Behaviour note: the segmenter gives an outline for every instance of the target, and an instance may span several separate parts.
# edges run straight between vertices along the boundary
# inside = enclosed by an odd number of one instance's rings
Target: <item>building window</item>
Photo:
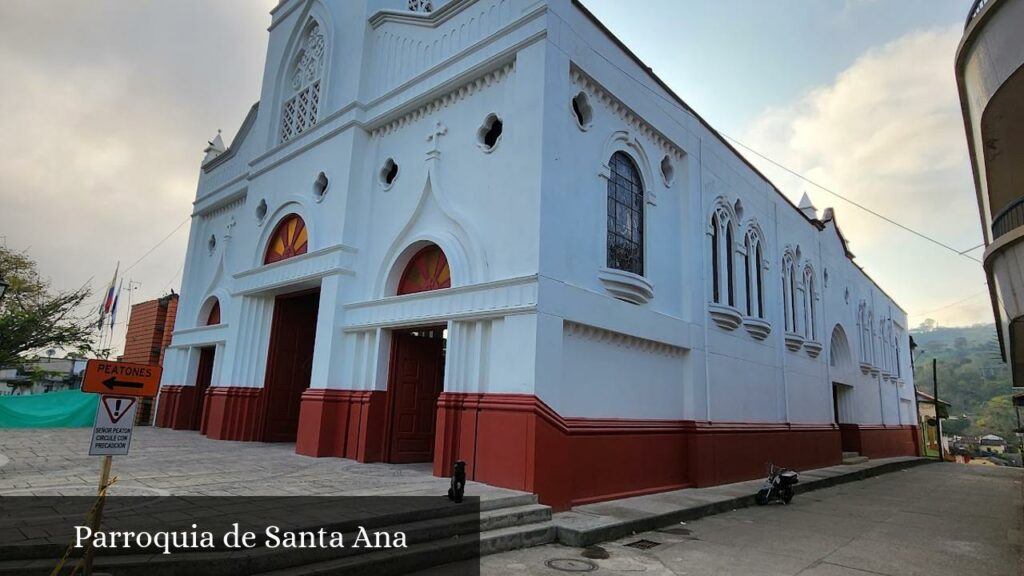
[[[317,124],[322,86],[322,78],[325,65],[325,38],[318,23],[311,19],[307,25],[307,30],[302,39],[289,71],[282,109],[280,140],[285,143],[313,127]]]
[[[815,283],[813,269],[808,265],[804,271],[803,281],[804,289],[804,296],[803,300],[804,308],[804,337],[812,341],[817,341],[816,334],[816,315],[815,292]]]
[[[725,304],[735,307],[734,256],[734,245],[731,216],[725,208],[720,206],[713,212],[711,220],[711,235],[712,295],[714,303]]]
[[[409,294],[448,288],[452,285],[449,264],[443,251],[437,245],[429,245],[418,252],[412,257],[407,265],[399,282],[397,293],[399,295]]]
[[[221,312],[220,307],[219,300],[215,299],[208,315],[206,324],[207,326],[220,324],[221,320]]]
[[[622,152],[615,152],[609,161],[610,173],[607,188],[608,225],[607,230],[607,264],[609,268],[626,271],[642,276],[644,272],[643,260],[644,204],[644,187],[638,169],[632,159]]]
[[[744,261],[745,311],[746,315],[764,319],[763,271],[764,263],[760,237],[755,228],[751,228],[747,233],[744,239],[745,256]]]
[[[795,263],[792,254],[787,252],[784,257],[783,262],[783,296],[784,306],[785,328],[787,332],[795,333],[797,331],[796,322],[796,296]]]
[[[302,218],[294,213],[285,217],[278,225],[270,239],[265,255],[264,264],[269,264],[307,253],[308,245],[308,232]]]

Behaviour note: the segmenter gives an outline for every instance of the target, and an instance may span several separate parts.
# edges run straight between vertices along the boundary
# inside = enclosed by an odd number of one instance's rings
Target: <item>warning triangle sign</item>
[[[116,424],[129,410],[136,403],[136,398],[132,397],[102,396],[103,405],[110,418],[111,422]]]

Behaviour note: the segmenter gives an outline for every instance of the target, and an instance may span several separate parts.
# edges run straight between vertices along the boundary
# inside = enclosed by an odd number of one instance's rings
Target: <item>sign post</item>
[[[97,359],[90,359],[83,376],[82,391],[100,394],[89,451],[89,455],[103,455],[103,460],[98,490],[98,500],[89,522],[93,532],[99,531],[110,475],[113,455],[128,455],[139,398],[157,396],[162,369],[158,366],[135,364]],[[84,560],[84,576],[92,576],[94,549],[91,545],[86,552]]]

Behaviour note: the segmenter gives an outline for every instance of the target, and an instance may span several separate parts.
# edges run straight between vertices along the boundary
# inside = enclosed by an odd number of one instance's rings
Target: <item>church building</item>
[[[294,443],[297,454],[372,462],[430,463],[439,477],[464,459],[470,480],[532,492],[556,508],[660,491],[725,483],[762,476],[767,462],[803,469],[840,464],[846,451],[874,458],[917,454],[918,438],[906,313],[858,266],[830,208],[819,213],[807,198],[795,206],[576,0],[283,0],[272,10],[262,92],[228,147],[215,137],[201,166],[175,328],[166,356],[158,420],[165,427],[196,430],[212,439]]]

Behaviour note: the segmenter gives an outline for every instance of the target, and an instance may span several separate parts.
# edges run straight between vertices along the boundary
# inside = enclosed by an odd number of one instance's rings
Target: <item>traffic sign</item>
[[[117,362],[99,359],[90,359],[87,364],[82,383],[82,391],[101,394],[110,394],[146,397],[157,396],[162,370],[161,366]]]
[[[89,455],[126,455],[129,449],[138,403],[137,397],[127,396],[109,396],[103,395],[98,404]]]

